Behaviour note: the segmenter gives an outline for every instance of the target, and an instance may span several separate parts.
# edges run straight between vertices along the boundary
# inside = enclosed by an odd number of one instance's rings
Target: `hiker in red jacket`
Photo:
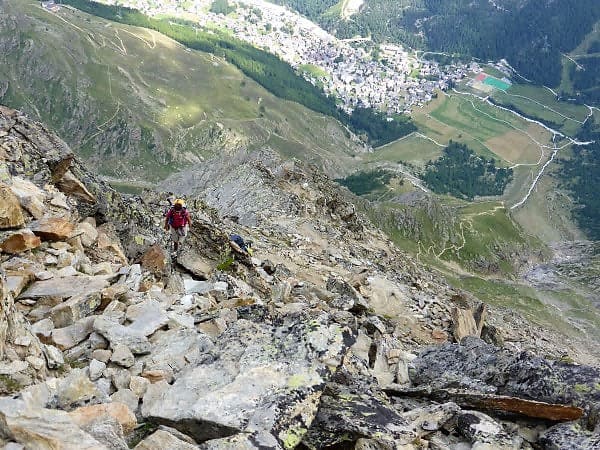
[[[182,199],[176,199],[172,206],[166,214],[164,227],[167,232],[170,228],[174,252],[177,252],[179,248],[179,244],[183,243],[187,235],[188,229],[191,224],[191,220],[190,213],[188,212]]]

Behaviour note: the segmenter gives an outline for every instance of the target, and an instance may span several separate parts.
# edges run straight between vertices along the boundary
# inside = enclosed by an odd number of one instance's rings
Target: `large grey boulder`
[[[153,371],[162,370],[170,372],[177,378],[183,369],[189,367],[195,367],[201,363],[209,361],[215,357],[212,352],[214,345],[210,338],[206,335],[193,330],[185,329],[176,329],[158,333],[152,337],[152,353],[141,358],[145,371]]]
[[[282,443],[299,442],[314,418],[324,384],[341,361],[341,357],[352,342],[351,331],[331,321],[327,314],[320,312],[306,312],[293,316],[277,318],[273,324],[268,319],[255,322],[245,319],[238,320],[218,340],[213,351],[215,357],[199,361],[196,366],[185,369],[172,385],[162,382],[150,385],[143,399],[142,413],[145,418],[177,429],[189,435],[199,442],[226,437],[242,432],[268,432]],[[257,312],[246,317],[261,317]]]
[[[585,429],[581,424],[571,422],[556,425],[543,432],[538,442],[545,450],[595,450],[600,448],[600,428],[593,431]]]
[[[406,444],[418,438],[409,427],[408,421],[387,401],[383,395],[378,395],[356,386],[348,386],[336,383],[329,383],[326,388],[324,394],[321,398],[318,414],[311,428],[303,439],[303,443],[309,448],[314,450],[340,444],[353,442],[362,437],[381,438],[389,445],[394,445],[396,439]]]
[[[109,341],[112,348],[115,348],[119,343],[127,346],[134,355],[150,353],[151,347],[150,343],[144,334],[137,330],[124,326],[100,316],[95,319],[93,326],[94,330]]]
[[[411,382],[416,385],[427,385],[437,388],[461,388],[478,392],[487,392],[558,404],[570,404],[580,406],[588,411],[600,411],[600,369],[591,367],[549,360],[525,352],[517,353],[495,347],[477,338],[465,337],[460,345],[448,344],[430,348],[424,351],[412,362],[413,366],[410,372]]]

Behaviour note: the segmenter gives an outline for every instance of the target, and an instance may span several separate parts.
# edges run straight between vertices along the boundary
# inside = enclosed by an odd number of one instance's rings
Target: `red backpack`
[[[187,225],[188,221],[189,214],[184,206],[179,212],[173,206],[167,214],[168,220],[169,225],[174,228],[181,228]]]

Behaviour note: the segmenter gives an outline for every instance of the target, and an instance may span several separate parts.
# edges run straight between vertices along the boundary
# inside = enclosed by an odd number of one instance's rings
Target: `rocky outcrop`
[[[198,366],[187,368],[179,374],[173,385],[157,384],[149,387],[144,397],[142,411],[145,418],[174,427],[190,435],[199,442],[228,436],[242,432],[269,432],[282,443],[295,439],[299,441],[310,426],[316,412],[324,383],[340,362],[341,357],[352,340],[351,330],[334,322],[325,314],[302,314],[279,317],[266,315],[262,312],[252,312],[247,319],[239,319],[219,337],[217,344],[211,351],[213,357]]]
[[[526,352],[516,353],[499,349],[476,338],[468,337],[462,340],[463,345],[447,344],[424,351],[413,363],[410,380],[416,385],[427,385],[439,388],[461,388],[484,393],[494,393],[538,400],[551,403],[570,404],[580,406],[590,413],[596,414],[600,409],[600,390],[597,383],[600,378],[600,370],[589,367],[544,359]]]

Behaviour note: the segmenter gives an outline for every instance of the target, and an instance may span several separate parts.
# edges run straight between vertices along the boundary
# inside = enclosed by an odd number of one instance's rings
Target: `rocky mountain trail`
[[[8,448],[89,449],[162,448],[242,449],[341,448],[367,449],[568,448],[569,438],[592,450],[596,437],[599,375],[597,368],[558,361],[565,350],[577,360],[594,354],[559,335],[533,327],[513,313],[483,306],[479,301],[448,286],[443,279],[398,250],[355,209],[350,199],[316,169],[297,162],[285,163],[275,157],[243,165],[235,194],[225,195],[233,184],[214,186],[215,197],[186,196],[194,222],[181,253],[171,258],[162,225],[166,194],[148,190],[137,196],[122,196],[86,169],[56,136],[18,112],[0,108],[0,265],[2,294],[0,312],[0,444]],[[513,405],[532,401],[575,409],[583,417],[532,418]],[[232,232],[254,242],[252,256],[234,251],[228,240]],[[477,395],[509,398],[511,403],[475,404]],[[252,200],[251,191],[267,186],[273,196]],[[231,203],[222,210],[218,198]],[[275,198],[281,208],[269,208]],[[246,170],[257,177],[243,177]]]

